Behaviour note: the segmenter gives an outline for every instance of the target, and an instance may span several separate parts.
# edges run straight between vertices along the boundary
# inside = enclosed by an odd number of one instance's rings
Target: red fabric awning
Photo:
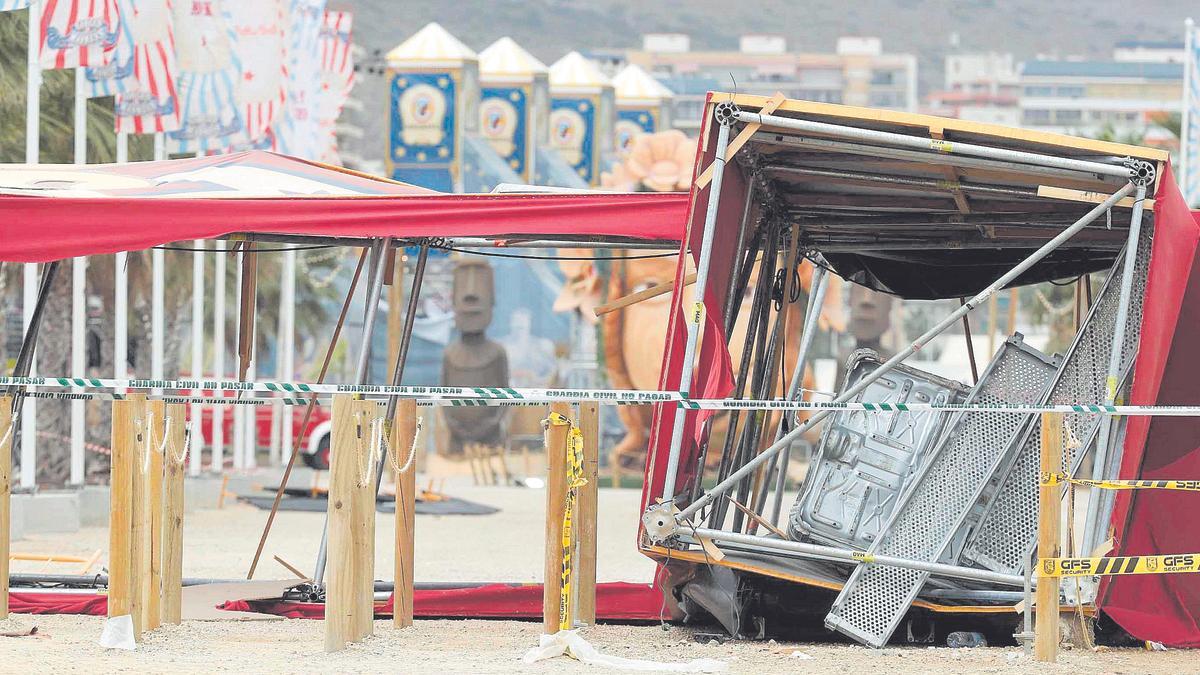
[[[142,249],[165,243],[242,233],[351,237],[514,237],[626,239],[675,242],[682,237],[688,198],[686,194],[663,193],[509,194],[447,195],[267,153],[251,152],[216,158],[92,166],[0,166],[0,261],[33,262]]]

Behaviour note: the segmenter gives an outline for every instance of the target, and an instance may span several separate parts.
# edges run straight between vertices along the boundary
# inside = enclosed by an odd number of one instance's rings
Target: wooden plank
[[[595,625],[596,615],[597,539],[598,509],[598,461],[600,430],[599,425],[599,405],[595,402],[580,402],[579,407],[579,424],[583,437],[583,467],[585,484],[579,488],[577,539],[578,554],[576,567],[578,588],[577,595],[578,600],[577,613],[579,621],[586,625]]]
[[[566,482],[566,447],[568,426],[550,424],[545,432],[547,471],[544,572],[543,615],[543,629],[545,634],[556,634],[560,628],[559,617],[563,559],[562,548],[563,521],[565,508]],[[556,402],[551,405],[551,411],[567,417],[571,417],[571,407],[566,402]]]
[[[7,619],[9,614],[10,546],[11,529],[10,525],[11,513],[11,462],[12,440],[16,433],[12,415],[12,397],[0,395],[0,436],[3,440],[0,444],[0,620]]]
[[[327,550],[325,624],[325,652],[342,650],[353,639],[353,620],[355,609],[353,574],[354,553],[353,549],[352,502],[356,478],[354,462],[359,451],[359,434],[364,438],[368,430],[359,428],[354,419],[354,395],[341,394],[333,396],[332,427],[327,515]]]
[[[1059,578],[1039,576],[1036,591],[1036,611],[1034,651],[1036,660],[1044,662],[1056,662],[1060,638],[1059,621]],[[1060,523],[1062,485],[1041,485],[1039,489],[1038,558],[1059,558],[1061,551]],[[1042,413],[1041,419],[1040,471],[1044,474],[1062,472],[1063,444],[1063,425],[1064,417],[1062,413]]]
[[[136,439],[135,418],[135,402],[130,400],[119,400],[112,403],[110,475],[109,570],[107,613],[109,617],[132,614],[132,527],[133,465]]]
[[[629,294],[598,306],[594,309],[594,313],[598,317],[616,310],[656,297],[672,292],[674,288],[674,280],[670,280],[640,291]],[[686,275],[684,281],[685,286],[693,284],[697,278],[694,272]]]
[[[789,99],[779,105],[777,111],[840,118],[850,121],[863,121],[926,129],[940,126],[946,132],[959,132],[993,137],[999,140],[1008,140],[1114,156],[1128,156],[1154,161],[1168,161],[1168,151],[1157,149],[1006,126],[890,110]],[[733,103],[744,109],[753,109],[765,106],[772,98],[754,95],[742,94],[732,96]],[[714,94],[714,99],[726,100],[727,94]]]
[[[356,589],[355,640],[361,640],[373,634],[374,620],[374,579],[377,457],[380,448],[373,444],[376,440],[371,433],[371,425],[384,416],[384,404],[380,400],[357,400],[355,405],[359,418],[366,427],[367,441],[365,452],[354,457],[356,465],[354,510],[355,542],[354,581]],[[384,439],[380,437],[377,442],[382,443]]]
[[[133,619],[135,640],[140,641],[142,632],[145,628],[144,620],[145,592],[148,586],[150,533],[147,511],[147,495],[148,489],[144,467],[147,448],[147,437],[146,396],[142,394],[130,394],[127,399],[132,403],[133,437],[128,463],[132,477],[132,487],[130,501],[129,577],[130,595],[129,613]]]
[[[1112,195],[1100,192],[1076,190],[1045,185],[1038,185],[1038,196],[1055,199],[1098,204],[1108,199]],[[1133,208],[1136,199],[1131,196],[1116,202],[1113,206],[1125,208]],[[1153,212],[1155,200],[1148,197],[1143,200],[1143,208]]]
[[[163,623],[178,625],[182,619],[182,573],[185,455],[185,432],[187,408],[184,404],[168,404],[165,409],[171,422],[164,454],[165,466],[162,527],[162,590],[161,619]],[[202,441],[196,438],[197,449]]]
[[[396,475],[395,520],[393,622],[394,627],[403,628],[413,625],[413,604],[415,549],[415,525],[416,465],[415,457],[406,470]],[[412,399],[402,399],[398,402],[393,429],[393,441],[391,445],[396,464],[403,468],[409,457],[416,433],[417,413],[416,401]]]
[[[161,623],[163,508],[163,454],[169,430],[165,402],[161,400],[152,400],[147,402],[148,431],[150,435],[146,458],[142,465],[145,475],[146,494],[145,499],[146,539],[147,543],[145,575],[143,579],[143,595],[145,599],[142,616],[143,630],[155,630]]]
[[[725,161],[730,162],[737,153],[753,136],[762,126],[757,123],[749,123],[740,131],[736,137],[729,142],[725,156]],[[777,92],[761,105],[756,107],[760,108],[759,112],[763,114],[773,114],[781,104],[787,100],[783,94]],[[707,186],[713,176],[715,161],[707,166],[695,182],[696,189],[701,189]],[[717,103],[723,102],[714,97],[712,102]]]

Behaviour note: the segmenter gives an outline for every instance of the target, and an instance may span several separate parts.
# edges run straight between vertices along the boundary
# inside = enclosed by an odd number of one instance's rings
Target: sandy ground
[[[386,620],[377,622],[374,636],[337,654],[322,652],[323,625],[321,621],[289,620],[266,622],[192,622],[160,628],[133,652],[106,651],[97,644],[105,619],[98,617],[16,615],[0,623],[0,632],[39,629],[36,637],[0,638],[0,672],[52,671],[57,672],[364,672],[429,669],[452,673],[606,671],[562,657],[533,665],[521,663],[521,655],[538,641],[540,622],[419,620],[413,628],[396,632]],[[958,672],[1200,672],[1200,660],[1187,651],[1110,650],[1100,653],[1066,651],[1056,667],[1034,663],[1018,648],[959,649],[907,647],[873,650],[853,645],[758,642],[698,643],[688,627],[647,625],[604,625],[586,629],[585,636],[605,654],[662,661],[719,659],[735,673],[798,671],[821,673],[868,669],[895,673]],[[416,581],[541,581],[544,492],[520,488],[478,487],[451,479],[445,490],[455,496],[501,508],[490,516],[417,516]],[[244,577],[267,513],[243,504],[227,504],[224,509],[193,512],[185,520],[185,576],[232,578]],[[653,565],[635,550],[633,525],[638,517],[639,491],[600,489],[599,580],[649,581]],[[287,572],[270,558],[276,554],[307,572],[313,566],[324,514],[284,512],[277,519],[256,579],[288,578]],[[99,548],[107,561],[107,528],[93,526],[71,534],[37,536],[13,543],[13,551],[87,555]],[[392,515],[378,514],[377,578],[391,579]],[[74,572],[77,566],[14,562],[14,571]],[[269,485],[270,473],[251,478]]]

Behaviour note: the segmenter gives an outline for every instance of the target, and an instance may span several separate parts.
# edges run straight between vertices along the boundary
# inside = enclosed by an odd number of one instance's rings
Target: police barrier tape
[[[1149,479],[1127,480],[1096,480],[1072,478],[1062,473],[1042,473],[1040,479],[1040,486],[1052,486],[1066,483],[1103,489],[1118,490],[1147,489],[1159,489],[1189,491],[1200,491],[1200,480],[1157,480]]]
[[[573,628],[573,617],[570,612],[572,592],[574,537],[574,513],[578,499],[578,489],[587,483],[583,473],[583,438],[581,430],[571,419],[557,412],[551,412],[547,424],[555,426],[568,426],[566,449],[566,471],[567,487],[561,537],[562,556],[559,607],[559,629],[565,631]]]
[[[1086,558],[1045,558],[1040,560],[1038,577],[1087,577],[1096,576],[1186,573],[1200,572],[1200,553]]]
[[[536,405],[559,401],[575,402],[588,401],[622,405],[635,405],[675,402],[680,408],[698,410],[780,410],[784,411],[861,410],[870,412],[979,411],[1024,414],[1052,413],[1103,414],[1123,416],[1200,416],[1200,406],[1145,406],[1078,404],[979,404],[797,401],[738,399],[691,399],[676,391],[526,388],[492,387],[396,386],[389,385],[319,384],[292,382],[176,379],[172,380],[45,377],[0,377],[0,387],[8,386],[29,389],[52,387],[79,389],[147,389],[203,391],[266,392],[291,396],[310,394],[354,394],[414,398],[426,405],[473,406]],[[232,402],[218,397],[213,402]],[[306,397],[296,403],[307,403]]]

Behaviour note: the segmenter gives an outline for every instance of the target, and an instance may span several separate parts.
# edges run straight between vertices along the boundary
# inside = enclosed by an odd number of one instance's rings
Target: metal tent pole
[[[191,371],[193,379],[203,379],[204,327],[204,258],[207,242],[203,239],[198,239],[193,242],[196,251],[192,253],[192,281],[191,336]],[[198,476],[201,472],[203,444],[198,427],[194,427],[192,431],[199,435],[192,439],[189,461],[189,475]],[[194,402],[190,408],[190,418],[198,425],[202,415],[202,406]],[[195,396],[203,395],[200,391],[193,390]]]
[[[1122,179],[1145,178],[1150,174],[1132,172],[1128,166],[1102,163],[978,145],[967,143],[925,138],[895,133],[743,111],[736,111],[733,117],[739,121],[757,124],[772,128],[793,130],[938,153],[965,155],[1009,162],[1106,175]],[[1133,171],[1140,172],[1148,169],[1140,166]]]
[[[429,244],[421,244],[409,295],[399,348],[391,380],[392,386],[401,386],[408,352],[411,341],[414,323],[418,307],[419,295],[423,282],[428,258]],[[392,422],[395,416],[399,398],[391,395],[386,402],[384,429],[385,437],[389,438],[392,431]],[[382,482],[383,471],[387,457],[388,447],[385,443],[376,468],[376,495]],[[392,448],[392,452],[401,452],[401,448]],[[389,308],[389,311],[398,311],[398,308]],[[398,259],[395,264],[404,264]],[[401,456],[397,454],[396,459],[400,460]],[[399,504],[399,495],[397,495],[397,504]]]
[[[828,287],[828,280],[826,268],[822,266],[816,266],[810,290],[810,298],[802,331],[801,343],[798,350],[796,363],[787,394],[787,400],[795,400],[802,386],[807,356],[816,333],[821,309]],[[786,474],[790,453],[784,452],[782,457],[777,478],[770,522],[777,525],[782,503],[783,493],[786,482]],[[774,441],[778,442],[784,434],[784,425],[782,419]]]
[[[1136,190],[1123,266],[1114,331],[1107,372],[1105,400],[1105,405],[1113,405],[1116,399],[1119,379],[1122,371],[1122,360],[1139,245],[1144,205],[1147,189],[1145,185],[1139,185]],[[1082,546],[1082,555],[1089,556],[1107,529],[1108,523],[1107,512],[1100,507],[1107,505],[1108,491],[1092,490],[1089,497]],[[1117,477],[1108,473],[1111,433],[1113,422],[1112,416],[1104,415],[1100,421],[1096,453],[1093,464],[1092,479],[1099,480]]]
[[[226,346],[225,342],[226,248],[215,241],[214,246],[216,251],[214,259],[215,272],[214,279],[214,316],[212,341],[213,355],[213,375],[217,380],[225,379],[225,358]],[[224,462],[224,405],[214,405],[212,419],[211,461],[210,470],[217,473],[223,472]]]
[[[693,372],[693,363],[705,311],[704,302],[713,242],[725,168],[730,129],[732,122],[731,116],[737,109],[730,103],[717,104],[715,116],[719,126],[713,163],[714,168],[705,217],[701,248],[697,266],[693,308],[687,311],[686,340],[678,389],[686,395],[690,389]],[[680,452],[687,411],[676,407],[674,414],[673,428],[667,466],[664,479],[663,495],[664,501],[669,502],[674,499]]]
[[[852,400],[872,383],[896,366],[993,294],[1010,283],[1069,239],[1132,192],[1135,186],[1128,183],[1073,224],[1003,275],[918,338],[910,345],[837,397],[834,402],[843,403]],[[821,410],[794,429],[777,442],[723,480],[678,514],[678,521],[688,519],[755,470],[809,429],[830,414],[832,410]]]
[[[365,315],[358,360],[355,375],[355,384],[365,384],[368,376],[370,345],[373,332],[387,259],[387,253],[391,245],[392,239],[388,237],[383,239],[375,246],[377,253],[374,257],[374,264],[369,281]],[[319,588],[322,584],[327,561],[328,533],[328,513],[322,529],[322,537],[312,582]]]
[[[73,377],[86,377],[86,281],[88,260],[85,255],[73,259],[72,263],[70,364]],[[70,485],[80,485],[84,482],[85,462],[84,442],[85,438],[85,402],[81,400],[70,401],[70,458],[69,481]],[[85,165],[87,161],[87,95],[84,68],[76,67],[74,73],[74,140],[73,157],[75,165]]]
[[[736,545],[789,553],[804,556],[862,564],[874,564],[919,570],[943,576],[1021,587],[1026,583],[1022,576],[999,573],[987,570],[880,555],[871,555],[858,551],[814,544],[790,541],[775,538],[728,532],[706,528],[688,528],[683,531],[697,538],[707,538],[715,542],[725,542]]]
[[[35,278],[31,280],[29,272],[32,267],[36,271],[37,264],[27,264],[24,292],[25,335],[13,369],[13,376],[27,376],[35,372],[37,340],[51,288],[61,261],[51,261],[43,266],[41,277],[35,295],[34,286]],[[33,397],[25,397],[24,388],[10,387],[9,392],[13,397],[13,410],[21,409],[21,433],[20,456],[21,464],[20,483],[22,487],[34,487],[36,482],[36,420]]]

